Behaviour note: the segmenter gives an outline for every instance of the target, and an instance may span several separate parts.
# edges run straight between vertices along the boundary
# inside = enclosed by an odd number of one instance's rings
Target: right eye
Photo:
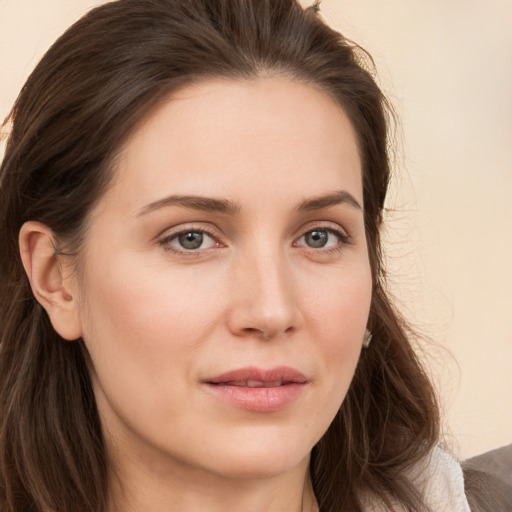
[[[192,252],[211,248],[217,246],[218,244],[210,234],[203,230],[193,229],[178,232],[167,236],[160,241],[161,245],[163,245],[166,250],[168,250],[180,253],[185,252]]]

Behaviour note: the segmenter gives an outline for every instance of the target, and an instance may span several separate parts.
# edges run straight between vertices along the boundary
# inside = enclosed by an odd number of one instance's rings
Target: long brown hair
[[[318,4],[304,10],[296,0],[121,0],[107,3],[89,12],[56,41],[29,77],[9,116],[12,127],[0,173],[0,506],[3,512],[104,512],[109,487],[104,441],[81,341],[65,342],[52,328],[47,315],[32,294],[20,260],[17,238],[23,222],[33,219],[48,225],[67,250],[78,252],[89,212],[110,181],[113,157],[132,129],[161,97],[186,84],[211,77],[249,78],[264,74],[282,74],[320,88],[344,109],[356,130],[362,162],[366,230],[373,276],[373,293],[369,324],[374,337],[371,347],[363,352],[350,390],[330,428],[313,450],[310,469],[314,490],[322,512],[361,511],[361,495],[374,495],[386,504],[395,499],[411,511],[423,510],[419,495],[407,477],[407,469],[424,457],[438,439],[438,410],[433,389],[410,344],[405,323],[387,297],[379,236],[390,169],[388,150],[389,107],[373,76],[371,59],[360,48],[326,25],[318,14]]]

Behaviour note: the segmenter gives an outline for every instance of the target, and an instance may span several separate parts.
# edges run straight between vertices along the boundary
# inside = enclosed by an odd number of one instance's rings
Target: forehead
[[[124,188],[122,195],[124,199],[143,204],[155,200],[155,194],[194,194],[217,195],[232,194],[238,185],[242,203],[246,194],[284,190],[310,196],[325,193],[325,188],[345,188],[362,200],[361,169],[356,137],[352,126],[343,110],[331,97],[310,85],[283,77],[267,77],[249,80],[223,80],[207,81],[184,87],[160,103],[137,128],[125,144],[119,156],[115,170],[114,188]],[[261,183],[265,183],[267,188],[260,189]]]

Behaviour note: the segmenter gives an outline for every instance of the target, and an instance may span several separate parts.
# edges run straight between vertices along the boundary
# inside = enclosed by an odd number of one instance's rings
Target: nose
[[[234,335],[242,337],[252,337],[268,340],[276,338],[284,335],[288,336],[300,329],[303,321],[303,316],[301,311],[297,284],[294,280],[290,266],[287,262],[285,256],[274,251],[273,253],[257,254],[241,258],[235,269],[231,289],[231,306],[228,310],[227,317],[228,328]]]

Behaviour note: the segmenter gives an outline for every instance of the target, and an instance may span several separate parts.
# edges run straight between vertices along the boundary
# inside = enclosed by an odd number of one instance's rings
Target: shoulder
[[[420,495],[425,506],[433,512],[470,512],[468,501],[465,494],[463,473],[460,465],[454,457],[440,447],[436,447],[422,460],[409,469],[406,476],[415,487]],[[378,500],[370,499],[367,497],[363,499],[364,512],[391,512]],[[392,499],[392,512],[403,512],[404,508]]]
[[[451,454],[439,447],[435,447],[430,453],[425,460],[412,470],[412,478],[422,495],[426,505],[436,512],[470,512],[469,505],[465,494],[463,473],[460,464]]]

